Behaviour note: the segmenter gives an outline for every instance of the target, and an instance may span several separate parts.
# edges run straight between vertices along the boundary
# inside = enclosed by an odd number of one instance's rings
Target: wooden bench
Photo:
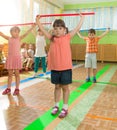
[[[0,44],[0,51],[2,51],[5,57],[7,56],[8,52],[8,44],[6,43],[4,44]],[[4,71],[4,67],[5,63],[1,62],[0,63],[0,76],[2,76]]]
[[[4,63],[0,63],[0,76],[4,75],[3,74],[4,67]]]

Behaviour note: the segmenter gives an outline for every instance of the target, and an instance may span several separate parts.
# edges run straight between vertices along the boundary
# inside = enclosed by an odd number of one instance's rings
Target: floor
[[[2,91],[6,88],[7,84],[7,76],[0,77],[0,118],[1,130],[117,130],[117,63],[98,63],[97,82],[96,84],[91,82],[87,83],[85,81],[86,73],[84,67],[84,63],[79,63],[79,62],[74,65],[73,72],[73,82],[70,86],[69,112],[68,116],[63,119],[59,119],[57,115],[53,117],[50,113],[52,107],[54,103],[54,85],[50,81],[50,72],[47,72],[47,75],[45,76],[39,72],[39,76],[36,78],[31,77],[34,72],[25,73],[21,73],[21,79],[20,88],[21,92],[19,96],[7,95],[1,95]],[[13,81],[12,88],[12,93],[14,90],[15,85]],[[60,107],[62,109],[62,98],[61,96]]]

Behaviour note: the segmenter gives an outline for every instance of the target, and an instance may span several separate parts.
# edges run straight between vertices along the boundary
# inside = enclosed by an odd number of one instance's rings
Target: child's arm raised
[[[27,36],[33,29],[36,25],[37,24],[33,24],[31,28],[30,29],[26,31],[27,32],[20,36],[20,38],[21,40]]]
[[[31,31],[34,36],[38,35],[37,34],[35,27],[34,29],[33,27],[32,31]]]
[[[80,14],[81,19],[80,20],[80,21],[76,27],[76,28],[71,31],[70,34],[72,38],[80,29],[82,25],[84,20],[84,16]]]
[[[52,35],[50,35],[50,33],[44,29],[44,28],[40,22],[40,17],[39,14],[36,18],[36,23],[41,31],[43,32],[45,36],[49,39],[51,39]]]
[[[0,36],[7,40],[10,38],[10,37],[6,35],[1,32],[0,31]]]
[[[99,36],[97,37],[101,38],[105,36],[110,30],[110,28],[107,28],[107,30]]]
[[[80,38],[84,39],[84,36],[81,35],[79,31],[78,30],[77,34]]]
[[[36,30],[33,30],[31,31],[34,36],[36,36],[37,35],[35,31]]]

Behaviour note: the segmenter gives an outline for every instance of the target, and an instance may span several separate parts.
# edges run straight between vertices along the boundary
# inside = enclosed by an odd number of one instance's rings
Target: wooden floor
[[[0,77],[0,118],[1,130],[58,130],[117,130],[117,63],[98,63],[97,83],[85,83],[86,73],[84,67],[84,63],[78,63],[78,65],[74,66],[73,73],[73,82],[70,86],[70,94],[69,109],[69,113],[67,117],[63,119],[59,119],[57,116],[53,117],[50,113],[52,107],[54,103],[54,85],[50,81],[50,76],[49,71],[46,76],[41,75],[40,77],[36,78],[31,78],[32,72],[28,74],[21,74],[21,79],[20,88],[21,92],[19,96],[7,95],[2,96],[1,92],[5,89],[7,82],[7,76]],[[14,85],[13,83],[12,92],[14,91]],[[61,103],[62,105],[62,100]]]

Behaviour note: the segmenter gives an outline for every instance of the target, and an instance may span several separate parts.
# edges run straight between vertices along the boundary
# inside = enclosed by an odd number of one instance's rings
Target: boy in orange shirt
[[[99,36],[96,36],[96,31],[94,29],[90,29],[88,32],[88,36],[86,37],[82,36],[79,32],[77,33],[79,37],[85,40],[86,42],[86,48],[85,63],[85,67],[87,71],[87,75],[86,82],[90,82],[90,71],[92,67],[93,71],[93,82],[96,83],[96,79],[97,65],[97,61],[96,54],[98,51],[98,41],[103,37],[109,32],[110,28],[109,27],[106,31]]]

